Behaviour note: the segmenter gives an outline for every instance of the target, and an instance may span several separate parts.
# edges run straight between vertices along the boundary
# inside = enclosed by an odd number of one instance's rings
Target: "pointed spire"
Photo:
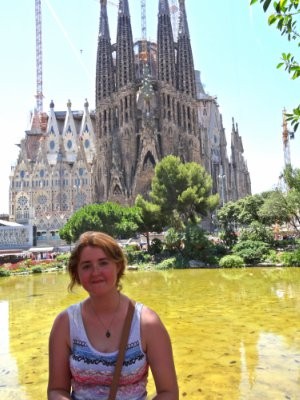
[[[128,0],[120,0],[119,5],[119,15],[122,14],[124,16],[130,17],[129,9]]]
[[[185,37],[190,38],[188,25],[187,20],[185,4],[185,0],[179,0],[179,13],[180,17],[179,22],[179,32],[178,34],[182,36],[187,36]]]
[[[181,92],[189,95],[196,99],[196,83],[194,66],[193,55],[190,40],[185,5],[185,0],[179,0],[179,8],[180,16],[178,37],[177,66],[177,87]]]
[[[110,96],[114,91],[114,74],[112,52],[108,21],[107,10],[107,0],[101,0],[98,43],[97,53],[96,76],[96,107],[99,101]]]
[[[165,15],[170,16],[170,12],[169,7],[168,0],[160,0],[159,3],[159,16]]]
[[[134,83],[135,79],[134,55],[133,48],[133,41],[132,32],[129,9],[128,0],[120,0],[119,7],[117,33],[116,56],[116,88],[117,90],[126,85],[130,83]]]
[[[232,131],[236,130],[235,129],[235,122],[233,116],[232,118]]]
[[[110,36],[108,20],[107,11],[107,0],[100,0],[101,5],[100,12],[100,20],[99,37],[102,37],[107,39],[110,40]]]
[[[175,87],[176,85],[175,57],[174,41],[171,21],[168,0],[160,0],[159,3],[158,24],[157,31],[157,48],[158,76],[158,80],[168,83]]]

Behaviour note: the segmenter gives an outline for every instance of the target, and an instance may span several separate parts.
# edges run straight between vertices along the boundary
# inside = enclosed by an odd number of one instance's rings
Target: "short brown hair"
[[[68,264],[68,270],[70,277],[70,282],[68,286],[70,292],[76,284],[80,285],[78,274],[78,265],[81,254],[84,248],[88,246],[101,248],[108,258],[116,263],[120,268],[118,272],[117,279],[117,285],[118,289],[121,289],[120,280],[124,274],[127,262],[126,257],[121,248],[115,239],[108,235],[102,232],[93,231],[89,231],[82,234],[76,244],[71,254]]]

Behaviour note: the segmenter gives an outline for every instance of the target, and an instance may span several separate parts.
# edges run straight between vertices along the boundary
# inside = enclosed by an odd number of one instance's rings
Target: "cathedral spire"
[[[126,15],[124,16],[130,17],[129,9],[128,0],[120,0],[119,5],[119,14]]]
[[[159,3],[159,15],[169,15],[170,17],[170,14],[168,0],[160,0]]]
[[[96,66],[96,107],[100,100],[110,96],[114,90],[113,62],[112,56],[111,45],[107,12],[107,0],[101,0],[100,11],[99,35],[98,38],[97,59]]]
[[[196,97],[196,87],[194,66],[192,50],[190,40],[189,30],[187,20],[185,4],[185,0],[179,0],[179,13],[180,17],[179,24],[178,40],[177,63],[177,85],[179,90],[184,93],[190,95],[194,98]]]
[[[172,28],[168,0],[160,0],[159,3],[158,21],[157,34],[157,48],[158,70],[158,80],[168,83],[176,87],[175,68],[175,54],[173,33]]]
[[[183,36],[190,38],[188,25],[187,20],[185,5],[185,0],[179,0],[180,19],[179,22],[179,34],[181,34]]]
[[[135,81],[134,59],[132,31],[130,17],[129,9],[128,0],[120,0],[119,4],[118,19],[117,34],[116,57],[116,88],[117,90],[126,85]]]

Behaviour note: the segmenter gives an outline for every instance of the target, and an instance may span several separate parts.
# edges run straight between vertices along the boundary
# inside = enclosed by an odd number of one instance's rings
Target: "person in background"
[[[87,298],[81,302],[70,306],[56,317],[49,338],[49,367],[48,400],[63,400],[67,399],[80,400],[107,400],[118,353],[118,348],[129,302],[133,301],[122,293],[120,282],[126,267],[126,258],[121,248],[113,238],[101,232],[87,232],[81,235],[70,257],[68,268],[70,278],[69,291],[77,284],[82,286],[88,294]],[[147,378],[150,367],[155,383],[156,393],[154,400],[179,400],[179,392],[170,337],[165,327],[156,312],[136,301],[127,347],[119,381],[116,400],[145,400],[147,396]]]

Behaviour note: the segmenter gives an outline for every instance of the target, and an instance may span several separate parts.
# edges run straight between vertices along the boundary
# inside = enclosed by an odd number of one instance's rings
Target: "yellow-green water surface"
[[[180,399],[199,400],[241,400],[263,400],[300,399],[300,268],[248,268],[235,270],[205,269],[156,272],[128,272],[123,283],[123,292],[157,310],[168,329],[172,340],[180,390]],[[79,288],[72,294],[67,292],[68,277],[65,273],[47,274],[0,278],[0,400],[46,400],[48,352],[48,336],[55,315],[69,305],[84,298],[86,294]],[[149,398],[155,393],[151,378],[149,384]]]

